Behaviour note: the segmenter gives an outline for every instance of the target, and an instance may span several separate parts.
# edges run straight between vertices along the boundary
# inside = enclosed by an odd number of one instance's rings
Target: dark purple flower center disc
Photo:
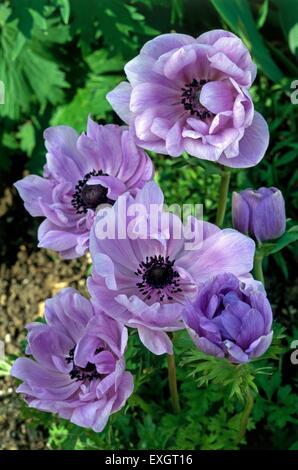
[[[191,83],[185,84],[183,88],[182,87],[181,102],[183,105],[185,110],[189,111],[191,115],[195,115],[202,120],[212,117],[212,113],[205,108],[205,107],[201,105],[200,100],[200,92],[202,88],[208,81],[204,79],[199,80],[199,81],[194,78]]]
[[[75,347],[69,351],[69,354],[65,359],[68,364],[72,363],[73,367],[71,371],[69,372],[70,378],[75,380],[78,381],[82,381],[86,380],[90,382],[93,380],[102,379],[103,375],[97,372],[95,364],[88,362],[85,368],[80,367],[75,364],[74,359],[74,355]],[[98,348],[97,350],[96,348],[95,354],[97,354],[103,350],[102,348]]]
[[[156,293],[160,301],[166,300],[173,300],[172,294],[183,291],[179,286],[180,278],[178,272],[174,268],[174,261],[170,261],[169,257],[164,258],[162,255],[156,256],[146,257],[146,261],[141,262],[138,269],[135,274],[143,279],[136,284],[139,290],[146,299],[150,300],[154,292]]]
[[[108,192],[108,188],[105,187],[99,184],[91,185],[88,184],[89,179],[93,176],[108,176],[100,170],[99,171],[93,170],[93,171],[85,175],[83,179],[78,181],[76,186],[76,190],[71,201],[73,206],[76,210],[76,214],[86,213],[88,208],[89,209],[95,210],[99,205],[104,204],[114,204],[114,201],[107,197]]]

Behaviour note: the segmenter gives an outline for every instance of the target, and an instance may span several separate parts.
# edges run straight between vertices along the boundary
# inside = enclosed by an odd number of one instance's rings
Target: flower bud
[[[254,238],[261,242],[278,238],[285,232],[286,226],[285,202],[281,191],[274,187],[268,188],[262,187],[257,190],[247,189],[238,193],[234,192],[232,200],[232,211],[233,225],[237,230]]]

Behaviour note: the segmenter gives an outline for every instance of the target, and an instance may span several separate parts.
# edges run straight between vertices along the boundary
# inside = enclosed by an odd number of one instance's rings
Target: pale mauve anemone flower
[[[221,230],[213,224],[192,218],[192,230],[183,231],[181,219],[174,214],[170,215],[163,231],[156,230],[148,236],[148,226],[140,227],[139,220],[125,215],[123,208],[125,202],[127,214],[135,204],[145,206],[150,222],[150,205],[163,205],[163,195],[159,187],[153,182],[149,182],[140,190],[134,198],[128,194],[120,196],[114,206],[105,211],[106,217],[102,218],[104,211],[99,211],[90,234],[90,251],[93,263],[92,275],[86,283],[94,303],[112,317],[137,330],[141,341],[154,354],[172,353],[172,344],[167,333],[184,328],[181,315],[185,299],[196,294],[198,286],[210,278],[222,272],[231,272],[240,277],[244,276],[249,281],[248,273],[252,269],[255,246],[253,240],[232,229]],[[101,219],[107,226],[110,222],[116,221],[115,237],[103,237],[98,230]],[[189,251],[188,247],[191,234],[200,232],[201,236]]]
[[[44,411],[52,412],[82,427],[90,428],[97,432],[102,431],[107,423],[109,416],[122,408],[133,390],[133,379],[131,374],[125,371],[124,354],[127,342],[127,330],[124,326],[107,316],[72,288],[66,288],[54,297],[46,301],[45,310],[46,324],[40,323],[33,323],[28,325],[28,344],[26,352],[34,358],[18,358],[13,365],[11,374],[24,382],[18,387],[17,392],[22,394],[29,406]]]
[[[248,89],[256,76],[256,68],[247,49],[239,38],[232,33],[222,30],[214,30],[195,38],[187,35],[174,33],[161,35],[145,44],[137,57],[126,64],[125,71],[128,81],[121,83],[106,96],[108,100],[117,114],[130,126],[135,135],[137,144],[146,149],[176,157],[186,151],[190,155],[230,167],[243,168],[254,166],[263,158],[269,142],[268,127],[263,117],[255,111]]]
[[[114,125],[99,125],[89,118],[86,134],[78,135],[75,130],[67,126],[60,126],[48,128],[44,134],[47,151],[47,162],[44,168],[44,176],[30,175],[15,183],[16,188],[24,201],[25,207],[31,215],[45,217],[38,231],[39,247],[52,249],[60,253],[62,257],[67,259],[80,257],[88,250],[89,242],[89,234],[94,220],[96,208],[103,203],[113,204],[119,195],[127,191],[133,192],[153,177],[153,168],[151,160],[145,152],[136,146],[133,138],[127,128]]]

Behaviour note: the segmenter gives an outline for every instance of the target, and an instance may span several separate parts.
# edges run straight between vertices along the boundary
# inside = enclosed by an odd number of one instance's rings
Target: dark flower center
[[[97,372],[95,364],[88,362],[85,368],[82,368],[78,366],[74,363],[74,355],[75,347],[73,347],[69,352],[69,354],[65,359],[68,364],[72,363],[73,367],[72,369],[69,373],[71,379],[75,379],[77,381],[82,381],[87,380],[91,382],[93,380],[100,379],[104,376]],[[102,351],[103,351],[103,348],[97,348],[95,352],[95,354],[97,354]]]
[[[191,115],[195,115],[202,120],[204,120],[212,116],[212,113],[202,106],[199,100],[201,88],[208,82],[204,79],[199,80],[193,79],[191,83],[185,84],[183,88],[181,88],[182,92],[181,97],[181,102],[186,110],[189,111]]]
[[[73,206],[76,210],[76,214],[86,213],[87,209],[91,209],[95,210],[98,205],[102,204],[112,204],[115,202],[107,197],[108,189],[100,184],[92,185],[87,184],[88,180],[93,176],[108,176],[104,173],[100,170],[98,171],[94,170],[87,174],[86,174],[82,180],[79,180],[76,186],[76,190],[71,201]]]
[[[174,261],[170,261],[169,257],[164,258],[162,255],[156,256],[146,257],[146,261],[141,262],[138,269],[135,273],[137,276],[141,277],[142,280],[136,284],[143,296],[149,300],[152,298],[153,293],[156,293],[160,301],[162,301],[166,298],[168,300],[173,300],[172,294],[182,292],[182,290],[179,286],[180,277],[178,272],[174,268]]]

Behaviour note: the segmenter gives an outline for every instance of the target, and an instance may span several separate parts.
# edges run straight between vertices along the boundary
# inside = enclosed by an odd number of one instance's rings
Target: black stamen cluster
[[[95,210],[98,205],[103,204],[112,204],[116,201],[113,201],[107,197],[108,189],[100,184],[96,185],[88,185],[87,183],[89,179],[93,176],[107,176],[107,174],[103,173],[102,170],[93,170],[86,174],[82,180],[79,180],[76,186],[71,203],[75,209],[77,214],[87,213],[87,209],[91,209]]]
[[[73,367],[69,374],[71,379],[73,379],[77,381],[81,381],[88,380],[90,383],[92,380],[101,379],[102,375],[97,372],[95,364],[88,362],[85,368],[82,368],[74,364],[74,355],[75,347],[73,347],[69,352],[69,354],[65,359],[68,364],[72,363]],[[95,352],[95,354],[97,354],[103,350],[102,348],[97,348]]]
[[[207,80],[203,79],[199,81],[194,78],[191,83],[187,84],[182,88],[181,87],[182,92],[181,97],[181,102],[186,110],[190,112],[191,115],[195,115],[203,120],[212,116],[212,113],[211,113],[199,103],[199,94],[201,89],[203,85],[207,83]]]
[[[143,279],[136,284],[143,296],[148,300],[150,300],[152,296],[152,290],[156,290],[158,296],[160,301],[164,301],[165,297],[169,300],[173,300],[173,297],[168,293],[175,293],[182,292],[180,285],[180,280],[179,273],[173,269],[175,260],[171,261],[168,256],[165,259],[162,255],[156,256],[146,257],[146,260],[141,262],[135,274]],[[167,292],[163,291],[167,287]]]

